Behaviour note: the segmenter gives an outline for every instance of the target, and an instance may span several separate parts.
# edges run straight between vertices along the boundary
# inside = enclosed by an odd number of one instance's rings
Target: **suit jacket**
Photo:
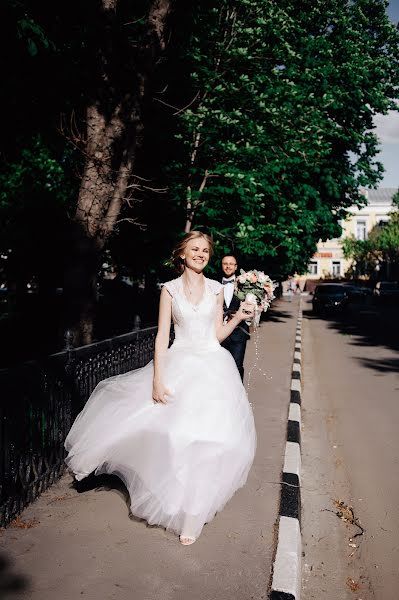
[[[226,339],[227,340],[235,342],[241,342],[246,341],[250,338],[249,328],[248,324],[243,320],[233,331]],[[240,301],[234,294],[229,307],[228,308],[224,300],[223,306],[224,316],[228,316],[232,313],[237,311],[240,306]]]

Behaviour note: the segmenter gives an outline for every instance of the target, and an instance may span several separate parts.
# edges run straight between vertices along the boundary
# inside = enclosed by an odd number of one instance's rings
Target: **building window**
[[[363,220],[357,220],[356,223],[356,239],[360,240],[364,240],[368,238],[367,237],[366,220],[361,219]]]
[[[379,227],[383,227],[387,225],[389,221],[389,217],[387,216],[377,216],[377,222]]]
[[[335,277],[337,277],[341,275],[341,262],[339,261],[332,261],[332,275]]]
[[[316,261],[310,261],[309,265],[308,266],[308,273],[311,275],[317,275],[318,273],[318,262]]]

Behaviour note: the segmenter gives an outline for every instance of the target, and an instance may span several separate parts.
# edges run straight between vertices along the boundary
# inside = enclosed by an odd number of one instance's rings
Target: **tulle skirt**
[[[65,443],[68,454],[66,462],[79,481],[93,472],[115,474],[121,478],[130,493],[132,513],[150,524],[158,524],[177,533],[197,538],[203,528],[245,482],[254,457],[256,438],[252,411],[234,361],[229,352],[220,346],[195,351],[176,345],[168,350],[164,371],[164,382],[171,392],[167,405],[153,403],[152,397],[153,361],[141,369],[100,382],[72,426]]]

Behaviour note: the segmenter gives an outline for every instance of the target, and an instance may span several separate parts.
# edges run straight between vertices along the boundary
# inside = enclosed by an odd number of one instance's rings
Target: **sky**
[[[387,116],[378,115],[375,117],[376,133],[380,140],[381,151],[377,158],[384,166],[385,171],[384,179],[380,182],[379,187],[394,187],[399,188],[399,112],[395,112],[391,111]],[[391,0],[387,11],[390,18],[394,23],[398,23],[399,19],[399,0]]]

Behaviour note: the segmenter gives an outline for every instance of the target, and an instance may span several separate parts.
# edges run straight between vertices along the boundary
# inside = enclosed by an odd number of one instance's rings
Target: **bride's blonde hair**
[[[174,267],[179,274],[183,273],[185,267],[184,262],[185,261],[181,258],[181,254],[184,253],[187,243],[191,241],[191,240],[203,238],[209,245],[209,259],[213,255],[214,247],[214,242],[210,236],[200,231],[191,231],[183,236],[183,237],[175,246],[173,250],[170,258],[167,262],[167,264]]]

